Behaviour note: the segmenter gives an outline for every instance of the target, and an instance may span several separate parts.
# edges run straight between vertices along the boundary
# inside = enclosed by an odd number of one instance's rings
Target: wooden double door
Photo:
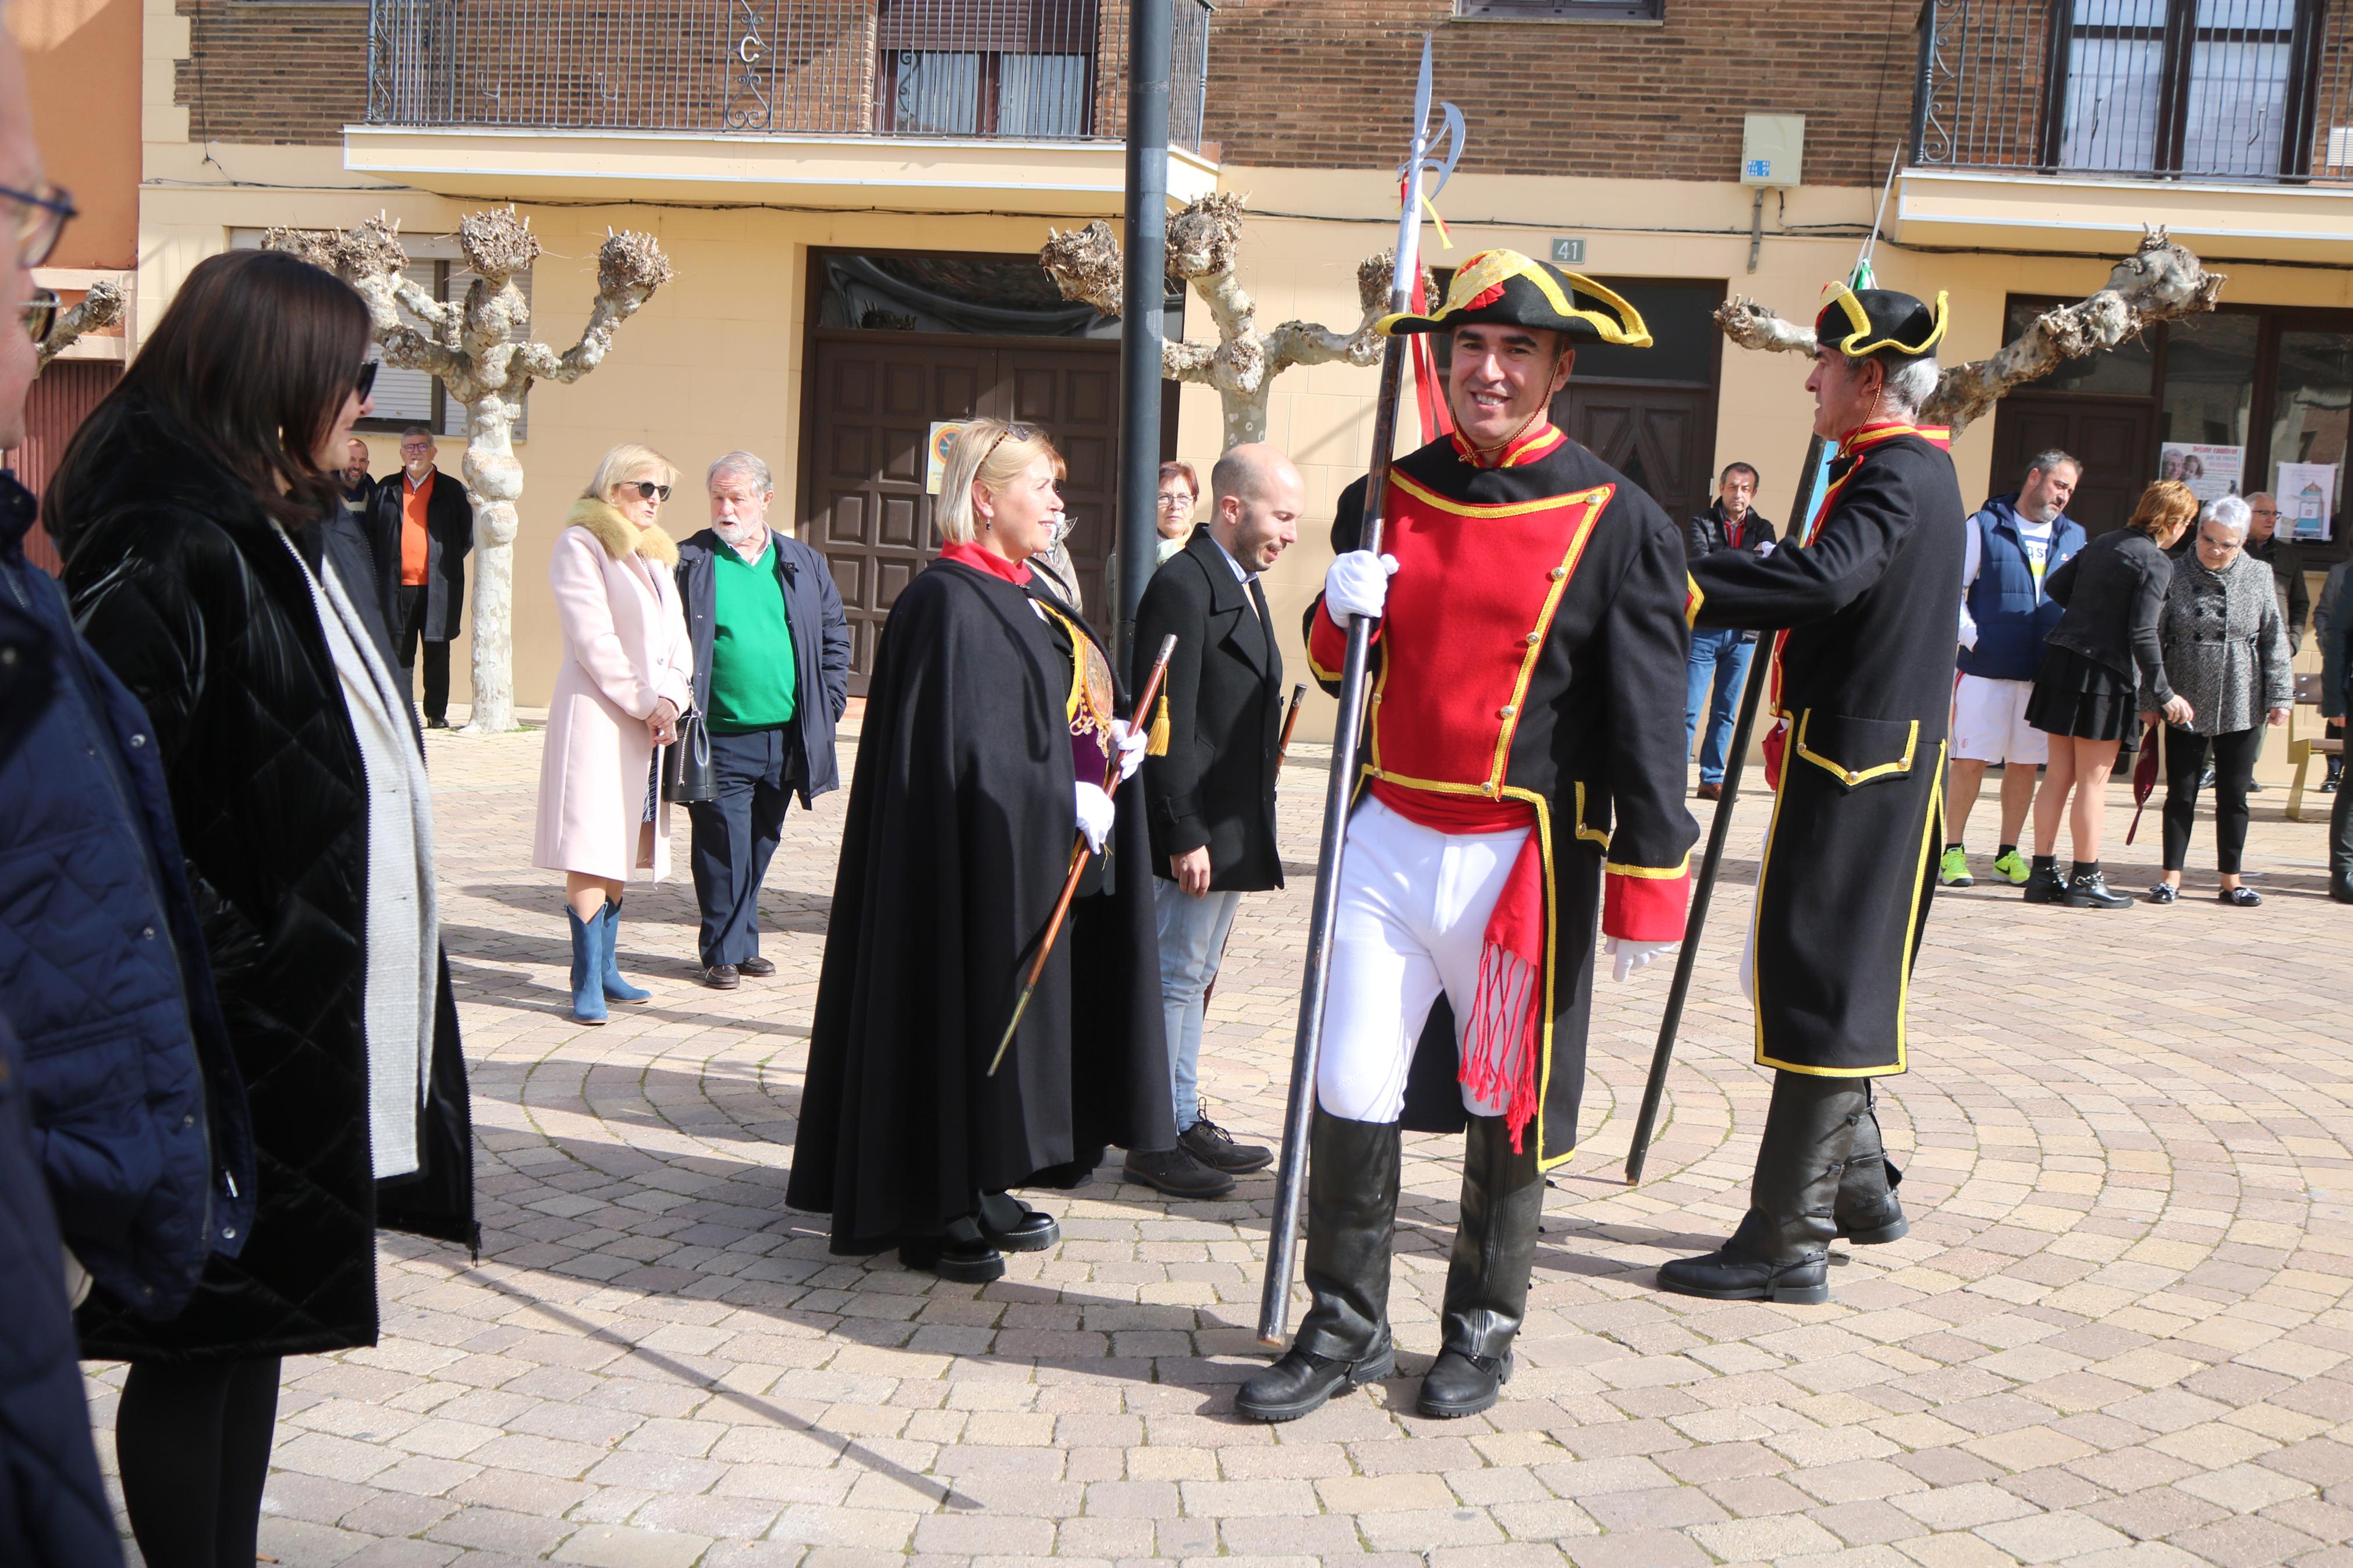
[[[827,561],[843,602],[852,640],[851,692],[864,694],[881,626],[899,594],[939,550],[934,498],[926,493],[928,435],[934,423],[986,416],[1034,424],[1046,430],[1069,466],[1062,494],[1072,526],[1069,544],[1092,619],[1103,606],[1105,561],[1115,542],[1120,358],[1116,341],[1008,338],[815,328],[811,330],[807,459],[802,464],[804,537]]]
[[[2015,492],[2023,479],[2027,465],[2037,454],[2055,448],[2076,457],[2082,464],[2082,479],[2066,510],[2093,537],[2126,524],[2148,481],[2158,471],[2158,410],[2149,398],[2022,391],[2003,399],[1997,406],[1989,496],[1963,498],[1974,510],[1991,496]]]
[[[1716,394],[1714,385],[1573,376],[1552,407],[1553,421],[1564,431],[1649,494],[1678,525],[1709,507],[1715,494],[1713,466],[1715,441]]]

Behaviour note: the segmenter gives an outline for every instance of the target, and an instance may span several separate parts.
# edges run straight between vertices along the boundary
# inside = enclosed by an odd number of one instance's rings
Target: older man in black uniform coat
[[[1714,1299],[1828,1300],[1827,1244],[1838,1236],[1860,1244],[1894,1240],[1906,1229],[1871,1105],[1870,1079],[1906,1068],[1905,992],[1935,884],[1966,517],[1943,430],[1915,425],[1916,411],[1937,382],[1934,347],[1945,330],[1947,310],[1896,292],[1834,286],[1816,323],[1816,430],[1839,443],[1817,525],[1769,557],[1726,551],[1693,563],[1700,625],[1778,631],[1767,689],[1779,723],[1767,742],[1768,777],[1778,793],[1760,865],[1749,984],[1757,1018],[1757,1061],[1778,1071],[1746,1217],[1720,1251],[1661,1268],[1665,1289]]]

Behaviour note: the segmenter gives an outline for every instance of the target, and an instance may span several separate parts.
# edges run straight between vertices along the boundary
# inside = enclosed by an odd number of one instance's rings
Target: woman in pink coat
[[[538,797],[533,865],[565,872],[573,953],[573,1016],[583,1023],[603,1024],[608,1001],[644,1003],[651,994],[624,982],[617,967],[617,931],[626,881],[637,871],[660,881],[668,871],[669,809],[653,785],[657,748],[674,740],[676,720],[691,704],[692,652],[673,575],[678,546],[655,523],[677,472],[661,455],[644,446],[625,443],[609,450],[554,547],[549,571],[565,652],[551,700]]]

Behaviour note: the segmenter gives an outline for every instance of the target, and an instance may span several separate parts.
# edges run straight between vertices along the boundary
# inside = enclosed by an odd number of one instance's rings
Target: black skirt
[[[2024,717],[2031,726],[2049,734],[2102,741],[2122,741],[2135,727],[2137,715],[2136,685],[2132,679],[2069,648],[2054,646],[2048,649],[2035,678]]]

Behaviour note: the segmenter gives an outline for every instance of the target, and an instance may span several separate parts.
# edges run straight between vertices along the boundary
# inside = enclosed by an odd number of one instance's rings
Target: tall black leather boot
[[[1856,1117],[1854,1131],[1834,1210],[1837,1237],[1857,1245],[1874,1245],[1894,1241],[1908,1233],[1908,1223],[1894,1192],[1902,1181],[1902,1171],[1886,1156],[1875,1110],[1874,1097],[1866,1079],[1865,1100]]]
[[[1537,1169],[1533,1128],[1524,1133],[1524,1149],[1516,1154],[1504,1118],[1472,1116],[1468,1129],[1459,1216],[1442,1306],[1440,1353],[1424,1379],[1418,1407],[1424,1416],[1456,1418],[1493,1407],[1513,1371],[1512,1344],[1525,1316],[1545,1186]]]
[[[1827,1248],[1836,1231],[1834,1211],[1847,1159],[1868,1090],[1865,1080],[1778,1071],[1752,1187],[1752,1206],[1731,1239],[1717,1251],[1701,1258],[1671,1261],[1660,1269],[1661,1287],[1678,1293],[1719,1300],[1763,1300],[1811,1304],[1828,1300]]]
[[[2331,899],[2341,903],[2353,903],[2353,788],[2341,784],[2331,811],[2329,891]]]
[[[1289,1351],[1271,1367],[1249,1379],[1237,1393],[1235,1411],[1245,1417],[1271,1422],[1295,1419],[1321,1407],[1334,1394],[1391,1375],[1396,1363],[1387,1317],[1393,1231],[1400,1184],[1400,1142],[1398,1124],[1360,1122],[1317,1111],[1311,1126],[1304,1275],[1312,1302]]]

